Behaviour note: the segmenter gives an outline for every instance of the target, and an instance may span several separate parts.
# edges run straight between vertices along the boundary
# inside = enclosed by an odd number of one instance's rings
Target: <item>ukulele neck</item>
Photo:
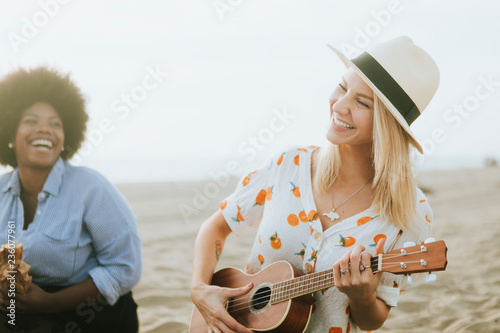
[[[334,286],[335,285],[334,281],[333,270],[326,270],[301,276],[296,278],[272,284],[271,300],[271,304],[275,304],[294,298],[310,294],[314,292],[326,289]],[[370,267],[373,273],[381,271],[382,257],[381,255],[376,257],[372,257],[371,260]]]

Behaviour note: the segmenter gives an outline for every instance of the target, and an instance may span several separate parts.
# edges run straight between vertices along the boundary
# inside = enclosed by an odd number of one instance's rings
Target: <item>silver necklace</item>
[[[328,213],[323,213],[323,215],[329,217],[332,222],[335,220],[340,218],[339,214],[334,210],[340,207],[344,204],[356,194],[369,183],[370,183],[371,180],[369,181],[363,185],[350,196],[339,205],[337,207],[333,207],[333,209]],[[333,189],[332,191],[332,206],[333,204]]]

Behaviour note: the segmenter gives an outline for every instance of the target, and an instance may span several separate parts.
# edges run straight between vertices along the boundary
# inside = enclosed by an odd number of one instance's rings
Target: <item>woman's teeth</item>
[[[334,123],[338,126],[344,129],[355,129],[355,127],[349,125],[339,120],[334,117]]]
[[[33,141],[32,140],[31,144],[36,147],[40,148],[51,149],[53,145],[51,141],[42,139],[38,139]]]

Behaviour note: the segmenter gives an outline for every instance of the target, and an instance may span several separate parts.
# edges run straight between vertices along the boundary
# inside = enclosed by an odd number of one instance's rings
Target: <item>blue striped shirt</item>
[[[142,268],[141,246],[136,219],[125,199],[107,179],[97,172],[85,167],[75,167],[59,158],[50,173],[38,198],[39,202],[33,222],[28,226],[27,230],[23,230],[24,218],[23,206],[20,197],[21,186],[17,169],[0,177],[0,244],[7,242],[8,237],[9,221],[15,221],[15,233],[10,232],[23,246],[23,260],[31,265],[30,274],[33,278],[33,283],[44,286],[70,286],[81,282],[90,277],[109,304],[114,304],[120,296],[128,292],[139,281]]]

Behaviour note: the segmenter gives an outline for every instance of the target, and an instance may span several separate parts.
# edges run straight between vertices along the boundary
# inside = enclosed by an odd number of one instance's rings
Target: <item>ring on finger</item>
[[[363,271],[367,269],[371,269],[371,266],[369,265],[364,264],[360,263],[360,271]]]
[[[347,269],[345,270],[341,270],[341,274],[343,275],[349,272],[349,270]]]

